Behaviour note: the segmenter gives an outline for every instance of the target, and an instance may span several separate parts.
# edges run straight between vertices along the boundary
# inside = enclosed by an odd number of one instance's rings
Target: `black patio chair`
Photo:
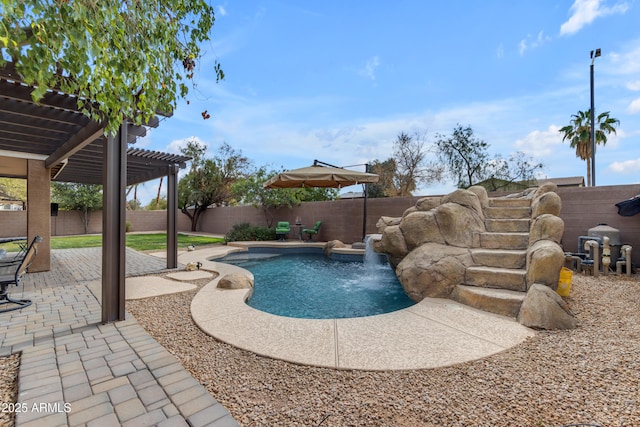
[[[9,306],[0,311],[0,313],[21,309],[32,304],[32,300],[18,299],[13,299],[8,296],[8,289],[9,285],[13,284],[17,286],[33,261],[37,253],[38,246],[42,240],[41,236],[36,236],[28,247],[22,258],[15,258],[10,261],[0,261],[0,306]]]

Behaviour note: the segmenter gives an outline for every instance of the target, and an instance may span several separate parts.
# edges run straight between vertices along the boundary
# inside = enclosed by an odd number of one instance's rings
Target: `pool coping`
[[[278,316],[257,310],[244,303],[252,290],[244,289],[234,290],[217,288],[218,281],[228,273],[241,273],[252,277],[251,273],[237,266],[208,260],[261,245],[253,242],[249,245],[238,245],[208,248],[181,254],[179,258],[182,263],[201,261],[203,269],[217,272],[218,276],[200,290],[191,302],[191,315],[198,327],[210,336],[234,346],[264,356],[299,364],[340,369],[373,370],[402,370],[435,368],[480,359],[510,348],[533,336],[534,331],[521,325],[513,319],[475,309],[447,299],[427,298],[412,306],[395,312],[366,317],[342,319],[300,319]],[[286,247],[284,241],[279,247]]]

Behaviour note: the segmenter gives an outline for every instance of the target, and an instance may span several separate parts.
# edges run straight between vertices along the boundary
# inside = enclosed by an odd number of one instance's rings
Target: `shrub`
[[[253,226],[248,223],[234,224],[232,228],[225,236],[225,242],[240,241],[262,241],[275,240],[276,238],[275,229],[266,227]]]

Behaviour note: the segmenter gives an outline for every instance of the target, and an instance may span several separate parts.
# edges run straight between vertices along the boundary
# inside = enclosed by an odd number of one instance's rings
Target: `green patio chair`
[[[279,240],[284,241],[286,240],[286,236],[288,235],[290,231],[290,227],[289,222],[284,221],[280,221],[277,223],[276,230],[276,236]]]
[[[307,237],[307,241],[313,241],[312,237],[317,234],[322,224],[322,221],[317,221],[312,229],[303,229],[302,232],[303,233],[307,234],[308,238]]]

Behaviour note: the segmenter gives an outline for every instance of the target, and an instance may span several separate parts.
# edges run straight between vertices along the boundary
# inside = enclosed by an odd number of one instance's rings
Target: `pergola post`
[[[172,269],[177,268],[178,264],[177,235],[177,199],[178,195],[177,188],[177,183],[178,165],[168,165],[167,192],[167,268]]]
[[[108,136],[103,147],[104,160],[103,173],[103,220],[102,243],[102,323],[125,320],[125,284],[126,262],[125,256],[126,240],[126,181],[127,159],[127,126],[125,121],[115,136]]]

